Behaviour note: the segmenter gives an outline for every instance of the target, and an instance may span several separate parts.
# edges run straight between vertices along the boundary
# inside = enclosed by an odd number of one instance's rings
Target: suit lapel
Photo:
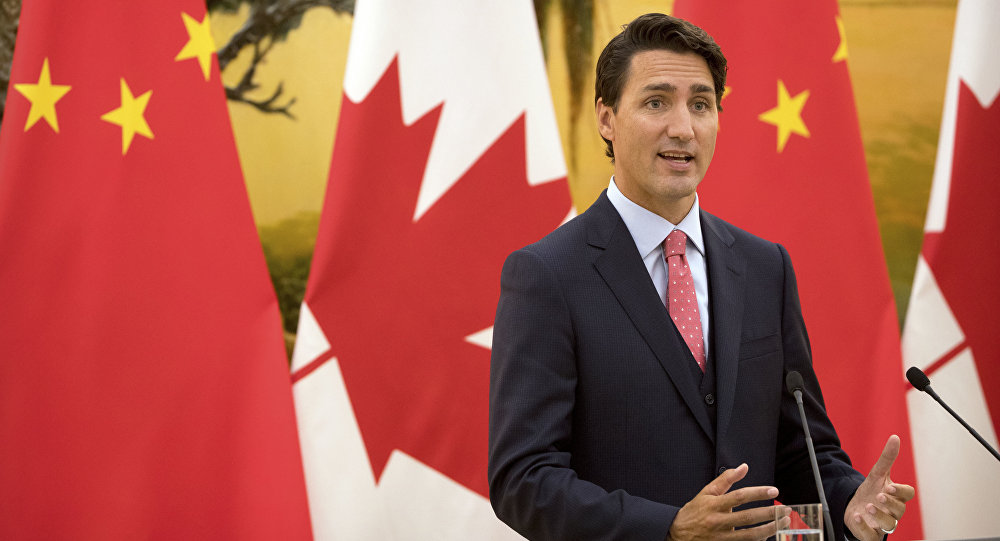
[[[717,419],[717,432],[719,439],[723,439],[732,416],[738,370],[739,351],[742,329],[743,305],[745,281],[745,260],[734,248],[735,239],[718,218],[702,211],[701,217],[709,278],[711,313],[712,361],[715,365],[718,402]]]
[[[715,437],[709,418],[689,369],[681,360],[692,355],[669,319],[666,309],[661,303],[628,229],[604,193],[587,212],[594,215],[589,232],[589,244],[603,250],[595,260],[594,265],[662,366],[707,436],[714,441]]]

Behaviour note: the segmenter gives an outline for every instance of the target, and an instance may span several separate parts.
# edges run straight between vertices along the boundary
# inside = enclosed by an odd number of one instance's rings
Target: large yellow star
[[[102,120],[121,126],[122,132],[122,155],[126,154],[136,133],[153,140],[153,134],[144,117],[144,112],[152,95],[152,89],[138,97],[134,97],[125,80],[121,79],[120,85],[121,91],[121,106],[101,116]]]
[[[778,106],[759,115],[758,119],[778,127],[778,136],[777,149],[780,154],[783,150],[792,132],[807,138],[810,136],[809,132],[801,117],[801,112],[810,93],[806,90],[793,97],[790,96],[782,80],[778,79]]]
[[[52,85],[48,58],[45,58],[37,84],[30,84],[22,83],[13,85],[17,91],[30,101],[31,105],[24,130],[26,132],[40,119],[44,119],[57,134],[59,131],[55,105],[72,87],[68,85]]]
[[[206,81],[210,78],[211,59],[216,50],[209,26],[209,18],[207,14],[200,23],[183,11],[181,15],[189,37],[188,41],[177,55],[174,61],[179,61],[192,58],[197,58]]]
[[[842,61],[847,60],[848,56],[847,42],[845,29],[842,18],[838,15],[836,18],[836,24],[838,29],[840,40],[839,44],[832,58],[832,62],[835,63]]]

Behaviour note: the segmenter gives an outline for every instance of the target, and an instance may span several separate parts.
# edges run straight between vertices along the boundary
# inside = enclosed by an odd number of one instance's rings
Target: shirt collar
[[[703,238],[700,220],[700,208],[697,194],[691,209],[678,225],[673,224],[664,218],[644,208],[627,198],[618,188],[613,176],[606,194],[621,216],[627,227],[639,251],[640,255],[644,258],[660,246],[668,234],[675,229],[679,229],[684,232],[694,247],[704,256]]]

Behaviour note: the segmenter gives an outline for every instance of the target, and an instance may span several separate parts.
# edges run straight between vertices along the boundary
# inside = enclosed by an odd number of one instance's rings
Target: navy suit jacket
[[[667,315],[627,227],[604,193],[588,210],[539,241],[511,254],[503,267],[491,358],[488,473],[491,502],[498,517],[531,540],[664,540],[678,510],[724,469],[748,463],[748,476],[735,486],[777,485],[783,504],[818,502],[797,406],[784,387],[786,372],[798,370],[806,383],[805,407],[838,537],[842,538],[844,508],[864,477],[853,469],[826,414],[813,368],[792,266],[786,251],[779,245],[760,239],[702,211],[701,216],[709,281],[711,340],[709,367],[704,377]]]

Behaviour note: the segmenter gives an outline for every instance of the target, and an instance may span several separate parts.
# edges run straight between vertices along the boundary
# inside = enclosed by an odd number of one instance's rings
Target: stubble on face
[[[718,117],[713,80],[705,59],[694,53],[677,53],[666,49],[637,52],[631,60],[628,76],[615,111],[598,100],[597,109],[599,129],[604,137],[612,142],[615,153],[615,181],[622,193],[632,201],[676,224],[687,214],[694,202],[696,190],[705,174],[713,156],[718,126]]]

